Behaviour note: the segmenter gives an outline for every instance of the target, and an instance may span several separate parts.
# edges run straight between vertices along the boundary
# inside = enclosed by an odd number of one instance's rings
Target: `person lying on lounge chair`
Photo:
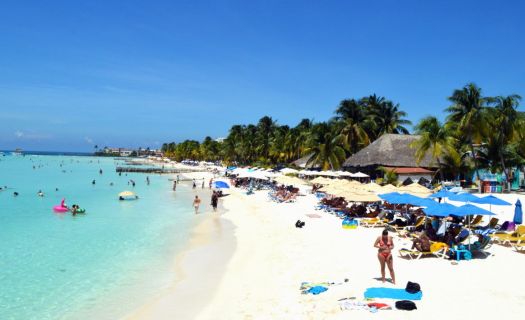
[[[413,241],[412,249],[416,248],[418,251],[423,252],[429,252],[430,250],[430,240],[426,234],[426,232],[424,231],[422,231],[419,237],[420,238],[415,238]]]

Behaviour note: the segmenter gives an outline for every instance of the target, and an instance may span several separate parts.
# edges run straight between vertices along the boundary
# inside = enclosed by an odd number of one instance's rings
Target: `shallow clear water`
[[[115,319],[138,306],[172,279],[173,257],[187,240],[191,229],[197,221],[192,213],[191,200],[194,194],[187,186],[180,185],[174,193],[167,176],[150,175],[150,186],[145,183],[146,175],[140,174],[119,175],[115,172],[116,160],[107,158],[57,156],[0,156],[0,186],[7,186],[8,190],[0,192],[0,319]],[[69,213],[54,213],[51,208],[59,203],[63,197],[69,206],[75,203],[86,209],[87,214],[74,216]],[[141,198],[136,201],[118,201],[117,194],[124,190],[133,190]],[[131,178],[137,183],[134,188],[127,184]],[[40,189],[46,194],[38,198],[37,193]],[[19,193],[18,197],[13,196],[14,191]],[[97,184],[92,185],[93,178]]]

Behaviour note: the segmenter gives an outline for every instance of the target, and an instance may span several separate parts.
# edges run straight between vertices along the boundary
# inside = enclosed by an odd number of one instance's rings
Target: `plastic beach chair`
[[[446,256],[446,252],[448,248],[447,244],[446,244],[442,242],[433,242],[430,247],[430,251],[426,252],[422,252],[417,250],[409,249],[401,249],[400,248],[399,253],[401,257],[407,257],[411,259],[419,259],[423,256],[434,256],[440,258],[445,258]]]
[[[512,243],[512,246],[516,251],[521,252],[525,251],[525,236],[521,236],[515,241],[517,242]]]
[[[521,237],[525,235],[525,225],[522,225],[518,226],[515,232],[507,233],[495,233],[490,235],[493,241],[494,241],[500,244],[509,244],[516,243]]]

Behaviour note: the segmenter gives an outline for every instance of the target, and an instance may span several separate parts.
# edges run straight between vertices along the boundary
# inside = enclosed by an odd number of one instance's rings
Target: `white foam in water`
[[[189,232],[195,221],[191,206],[192,192],[190,188],[177,188],[177,192],[173,192],[167,176],[149,176],[152,184],[146,185],[146,175],[138,174],[118,175],[115,171],[116,161],[109,158],[58,156],[32,156],[0,157],[0,186],[9,188],[0,192],[0,308],[3,319],[116,319],[148,299],[154,292],[171,281],[173,258],[189,237]],[[86,209],[87,214],[73,217],[70,213],[62,214],[54,213],[51,208],[59,203],[63,197],[70,206],[75,203]],[[124,190],[134,190],[141,198],[137,201],[118,201],[117,194]],[[136,180],[136,188],[127,184],[130,179]],[[39,189],[46,193],[43,198],[36,196]],[[12,196],[15,191],[20,194],[16,197]],[[96,184],[91,183],[95,178]]]

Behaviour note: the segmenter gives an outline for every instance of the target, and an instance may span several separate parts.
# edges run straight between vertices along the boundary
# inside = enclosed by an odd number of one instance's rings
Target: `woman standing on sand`
[[[393,240],[391,236],[388,235],[388,230],[384,229],[381,236],[377,238],[374,244],[374,247],[378,248],[378,258],[380,263],[381,271],[382,281],[385,282],[385,264],[387,265],[390,273],[393,285],[395,282],[395,276],[393,266],[393,259],[391,250],[394,248]]]

